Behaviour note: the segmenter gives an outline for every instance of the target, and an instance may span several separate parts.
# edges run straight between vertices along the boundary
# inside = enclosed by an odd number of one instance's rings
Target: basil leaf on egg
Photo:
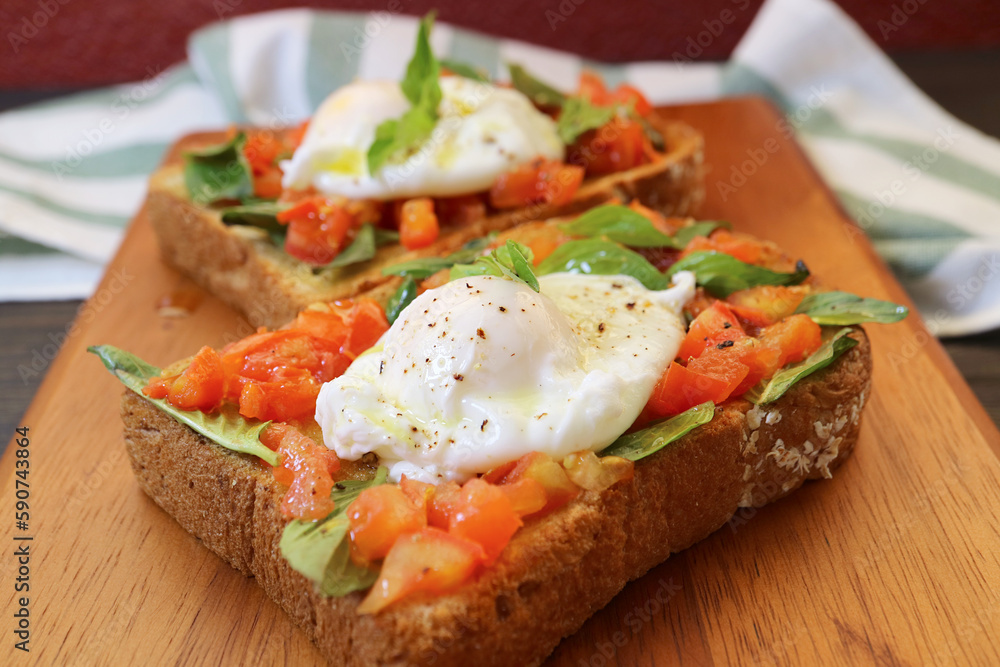
[[[728,222],[724,221],[701,221],[681,228],[675,232],[674,237],[678,248],[684,248],[696,237],[702,236],[707,237],[716,229],[720,228],[731,229],[732,225]]]
[[[536,105],[542,107],[561,107],[568,97],[554,88],[530,75],[522,66],[512,63],[508,63],[512,86],[531,100]]]
[[[745,263],[727,254],[713,251],[697,251],[674,264],[667,273],[671,276],[680,271],[692,271],[695,275],[698,284],[704,286],[707,291],[716,297],[723,298],[735,291],[761,285],[798,285],[810,275],[808,270],[801,261],[797,266],[797,270],[792,273],[777,272],[758,266]]]
[[[903,319],[910,313],[907,307],[892,302],[869,298],[863,298],[853,294],[837,291],[810,294],[801,302],[795,312],[806,314],[819,325],[848,325],[868,322],[879,323],[894,323]]]
[[[628,207],[617,205],[605,205],[591,209],[567,224],[560,225],[560,229],[571,235],[593,238],[605,238],[630,247],[661,247],[680,248],[676,240],[658,230],[648,218]]]
[[[431,48],[429,38],[435,15],[432,11],[422,19],[419,26],[414,55],[408,63],[406,74],[400,85],[402,91],[412,106],[401,118],[383,121],[375,130],[375,138],[367,153],[368,172],[373,175],[388,161],[418,148],[431,134],[438,120],[438,109],[442,96],[439,79],[440,65]]]
[[[453,280],[464,277],[482,275],[491,275],[525,283],[535,291],[539,292],[539,285],[532,266],[533,253],[528,247],[509,239],[505,245],[492,251],[489,255],[479,256],[470,264],[456,264],[451,269],[450,279]]]
[[[643,257],[637,253],[612,242],[599,239],[584,239],[564,243],[557,248],[534,269],[538,275],[560,272],[606,275],[624,274],[634,277],[650,290],[661,290],[667,288],[670,282],[668,277],[659,271]]]
[[[415,279],[411,276],[407,276],[387,302],[386,311],[387,320],[391,326],[401,313],[417,296],[418,288]]]
[[[580,135],[589,130],[600,128],[609,122],[615,116],[615,109],[611,107],[601,107],[594,105],[582,96],[567,97],[557,120],[557,131],[563,142],[567,145],[572,144]]]
[[[446,69],[455,74],[471,80],[483,83],[489,83],[490,79],[482,72],[478,69],[466,63],[450,59],[438,59],[442,68]]]
[[[386,483],[387,469],[381,465],[373,479],[366,481],[346,480],[336,483],[331,495],[335,508],[327,517],[320,521],[293,520],[286,525],[279,543],[280,551],[292,568],[315,583],[322,594],[329,597],[339,597],[371,587],[377,579],[378,571],[358,565],[350,558],[349,522],[346,512],[351,503],[365,490]]]
[[[258,438],[271,422],[251,424],[240,415],[223,412],[207,414],[199,410],[188,411],[178,409],[163,399],[153,399],[143,394],[142,390],[151,379],[160,376],[161,370],[130,353],[110,345],[88,346],[87,351],[97,355],[108,370],[128,388],[161,410],[202,435],[223,447],[232,451],[256,456],[273,466],[278,464],[278,454],[262,444]]]
[[[666,447],[699,426],[710,422],[714,416],[715,406],[713,402],[708,401],[670,418],[633,433],[623,435],[598,454],[602,456],[616,456],[633,461],[638,461]]]
[[[852,329],[846,326],[831,335],[825,335],[825,340],[815,352],[803,361],[787,366],[776,373],[772,378],[764,381],[747,391],[744,397],[755,404],[769,403],[781,397],[797,382],[832,363],[845,352],[858,344],[857,340],[848,336]]]
[[[242,200],[252,197],[254,192],[252,169],[243,151],[246,141],[246,135],[239,131],[233,138],[222,144],[199,150],[184,152],[184,182],[192,202],[199,205],[205,205],[222,200]]]

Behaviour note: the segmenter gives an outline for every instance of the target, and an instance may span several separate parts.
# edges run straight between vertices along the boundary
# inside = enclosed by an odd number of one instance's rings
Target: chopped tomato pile
[[[616,457],[598,458],[592,451],[569,454],[561,464],[545,454],[534,452],[460,485],[449,481],[436,486],[403,478],[399,485],[382,485],[364,490],[346,511],[350,522],[351,557],[363,566],[382,560],[380,577],[358,609],[359,613],[374,613],[400,599],[416,593],[441,594],[455,589],[474,575],[480,567],[494,563],[525,519],[543,516],[567,504],[584,489],[600,491],[633,476],[633,462]]]
[[[274,477],[290,487],[281,506],[285,516],[307,519],[321,518],[331,511],[332,474],[340,465],[335,455],[289,424],[312,419],[320,386],[342,374],[358,355],[372,346],[389,327],[384,312],[373,299],[362,299],[315,306],[300,313],[295,320],[277,331],[262,330],[224,348],[220,353],[209,347],[202,348],[181,373],[152,379],[142,391],[151,398],[163,398],[179,409],[210,411],[220,409],[225,402],[235,405],[243,417],[275,422],[260,437],[264,444],[282,455]]]
[[[302,141],[307,125],[305,122],[291,131],[281,134],[266,130],[250,131],[242,152],[251,166],[255,196],[266,199],[277,198],[282,194],[282,172],[278,164],[280,160],[289,158]]]

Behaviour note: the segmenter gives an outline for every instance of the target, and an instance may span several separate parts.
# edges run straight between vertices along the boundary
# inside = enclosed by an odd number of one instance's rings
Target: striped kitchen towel
[[[787,113],[789,124],[821,173],[903,282],[935,332],[941,335],[964,335],[1000,327],[1000,266],[1000,143],[948,115],[910,83],[848,17],[828,0],[767,0],[727,64],[692,62],[736,14],[749,8],[747,0],[733,0],[732,7],[711,20],[668,62],[609,65],[517,41],[495,39],[441,23],[431,38],[437,54],[470,63],[504,79],[504,61],[529,62],[531,71],[561,87],[573,87],[583,66],[596,69],[611,86],[627,80],[641,88],[654,103],[698,101],[746,93],[765,94]],[[357,77],[400,79],[413,44],[417,19],[386,11],[363,14],[286,10],[221,21],[194,33],[189,44],[189,62],[164,71],[152,71],[141,81],[0,114],[0,300],[77,298],[89,295],[145,193],[145,181],[168,145],[184,133],[242,122],[267,126],[287,125],[305,119],[330,92]]]

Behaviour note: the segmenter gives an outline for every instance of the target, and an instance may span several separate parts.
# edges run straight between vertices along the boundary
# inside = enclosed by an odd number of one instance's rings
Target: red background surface
[[[301,6],[293,0],[182,0],[151,2],[120,0],[3,0],[0,10],[3,42],[0,46],[0,88],[40,89],[98,85],[142,78],[149,67],[162,68],[185,58],[185,39],[192,30],[218,19],[276,8]],[[681,0],[633,2],[596,0],[494,0],[487,2],[452,0],[401,0],[406,14],[419,15],[437,7],[440,20],[492,34],[524,40],[582,54],[598,60],[617,61],[670,58],[700,32],[728,8],[736,17],[705,49],[700,59],[723,59],[732,51],[763,0]],[[838,2],[885,51],[988,48],[1000,46],[1000,3],[996,0],[842,0]],[[387,1],[343,0],[339,2],[306,2],[309,6],[365,11],[385,9]]]

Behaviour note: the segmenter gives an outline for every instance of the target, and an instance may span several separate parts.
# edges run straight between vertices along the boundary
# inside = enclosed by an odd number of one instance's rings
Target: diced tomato
[[[734,312],[751,313],[755,311],[762,314],[765,321],[759,326],[767,326],[793,314],[795,310],[809,291],[809,287],[801,285],[795,286],[780,286],[762,285],[734,292],[726,298],[726,302],[734,308]],[[737,312],[736,308],[742,309]]]
[[[577,486],[590,491],[604,491],[620,481],[626,481],[634,477],[634,463],[624,458],[613,456],[598,457],[593,451],[580,451],[572,453],[564,458],[563,465],[569,477]]]
[[[290,152],[294,152],[301,144],[305,134],[309,126],[309,121],[308,119],[286,133],[285,144],[287,148]]]
[[[583,167],[538,158],[500,176],[494,182],[489,194],[491,206],[499,209],[518,208],[540,203],[544,203],[561,206],[571,202],[584,177]]]
[[[267,131],[249,132],[243,151],[255,175],[266,171],[273,167],[276,159],[284,148],[273,132]]]
[[[426,515],[430,499],[434,496],[435,489],[434,485],[416,480],[409,479],[403,474],[399,486],[408,499]]]
[[[302,200],[292,207],[283,211],[277,215],[277,222],[288,225],[284,250],[294,257],[314,265],[323,265],[333,260],[347,244],[348,234],[356,225],[355,219],[342,203],[320,196],[316,196]]]
[[[676,362],[672,362],[667,370],[654,388],[643,415],[643,419],[653,419],[675,415],[706,401],[724,400],[729,394],[729,383],[724,380],[694,372]]]
[[[448,481],[439,484],[435,487],[434,492],[428,502],[428,521],[429,525],[448,530],[451,516],[460,502],[461,488],[456,482]]]
[[[764,346],[778,349],[780,353],[777,367],[780,368],[787,364],[800,361],[817,350],[821,344],[821,327],[805,314],[796,314],[766,328],[760,333],[760,339]]]
[[[193,358],[185,370],[179,375],[168,378],[157,378],[144,388],[144,393],[152,398],[166,398],[171,405],[182,410],[195,410],[210,411],[217,407],[223,398],[225,385],[222,363],[218,353],[210,347],[204,346]]]
[[[350,531],[352,556],[359,562],[368,563],[384,558],[397,539],[403,534],[418,532],[428,524],[425,509],[412,502],[399,486],[391,484],[384,484],[363,490],[347,509]]]
[[[696,358],[691,359],[687,366],[689,371],[721,380],[726,383],[726,388],[711,400],[720,402],[730,397],[746,378],[750,371],[749,365],[742,360],[742,354],[734,350],[734,346],[709,348]],[[740,351],[745,350],[746,346],[740,346]]]
[[[678,358],[685,360],[701,355],[703,351],[709,348],[730,343],[746,337],[745,333],[736,317],[728,307],[722,301],[715,301],[692,321],[687,334],[679,349]]]
[[[500,554],[522,522],[514,510],[508,497],[496,486],[474,477],[462,486],[460,497],[449,517],[449,533],[479,543],[485,550],[487,563],[492,563]]]
[[[371,614],[379,611],[397,600],[416,593],[441,594],[454,590],[472,577],[485,558],[485,553],[479,544],[432,527],[428,527],[419,532],[401,536],[394,544],[383,562],[379,578],[357,610],[360,614]]]
[[[426,247],[430,245],[438,238],[440,230],[438,220],[434,210],[433,200],[425,197],[406,200],[402,205],[399,218],[400,243],[408,249],[412,250]]]
[[[466,225],[481,220],[486,217],[486,205],[481,195],[466,195],[462,196],[434,198],[434,210],[441,225],[446,227]]]
[[[582,133],[567,151],[570,163],[584,166],[588,176],[610,174],[630,169],[646,162],[645,144],[646,140],[645,134],[640,124],[624,116],[616,116],[602,127]]]
[[[580,74],[578,91],[578,95],[597,106],[607,106],[612,100],[601,76],[592,70],[587,69],[583,69]]]
[[[289,369],[286,378],[276,381],[244,380],[238,400],[240,414],[247,418],[255,418],[264,421],[274,420],[281,421],[305,419],[311,417],[315,411],[315,406],[321,384],[305,369]]]
[[[546,454],[539,452],[532,452],[520,458],[512,470],[503,477],[501,484],[513,484],[524,478],[533,479],[542,485],[546,495],[546,502],[539,514],[547,514],[561,507],[571,501],[579,494],[580,490],[568,477],[565,470],[561,465]]]
[[[544,487],[535,479],[525,477],[513,482],[497,486],[508,498],[515,513],[520,517],[531,515],[541,511],[547,503],[547,497]]]
[[[727,254],[741,261],[751,264],[760,264],[765,256],[764,247],[760,241],[748,235],[731,232],[723,228],[715,230],[709,237],[699,236],[694,237],[685,248],[682,254],[682,258],[698,251],[715,251]]]
[[[364,296],[353,301],[353,305],[348,319],[349,335],[344,347],[344,352],[353,359],[374,345],[378,340],[390,327],[384,309],[373,299]]]
[[[641,91],[635,87],[629,84],[620,84],[611,96],[612,100],[618,104],[627,105],[631,104],[638,115],[645,117],[652,111],[652,105]]]
[[[273,423],[261,436],[261,442],[282,455],[280,465],[274,468],[275,480],[290,487],[282,500],[281,509],[284,516],[304,520],[316,520],[326,517],[335,507],[330,495],[333,487],[332,473],[338,471],[341,463],[334,453],[325,447],[317,444],[292,426],[281,423]]]

